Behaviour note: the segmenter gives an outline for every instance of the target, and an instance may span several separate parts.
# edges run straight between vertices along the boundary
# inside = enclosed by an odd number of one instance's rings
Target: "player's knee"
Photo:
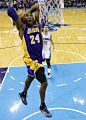
[[[48,64],[47,67],[50,68],[51,68],[51,65]]]
[[[41,85],[41,87],[45,88],[49,85],[48,84],[46,79],[45,82],[44,81]]]
[[[45,74],[41,74],[35,78],[37,78],[37,79],[40,83],[44,83],[46,81],[46,77]]]
[[[42,62],[45,62],[45,59],[42,59]]]
[[[40,68],[36,73],[36,79],[41,83],[45,82],[46,81],[46,77],[43,70]]]
[[[29,76],[28,76],[25,82],[25,84],[28,84],[32,82],[34,78]]]
[[[50,59],[46,59],[48,69],[49,68],[51,68],[50,61]]]

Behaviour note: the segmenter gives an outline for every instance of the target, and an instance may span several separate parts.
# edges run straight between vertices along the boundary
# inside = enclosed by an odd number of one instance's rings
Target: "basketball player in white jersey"
[[[43,34],[44,44],[44,48],[42,52],[43,60],[43,62],[46,60],[48,70],[48,74],[47,77],[50,78],[51,67],[50,62],[51,57],[51,53],[50,42],[53,46],[53,52],[55,49],[54,44],[52,40],[52,36],[48,31],[48,25],[44,25],[44,28],[42,34]]]

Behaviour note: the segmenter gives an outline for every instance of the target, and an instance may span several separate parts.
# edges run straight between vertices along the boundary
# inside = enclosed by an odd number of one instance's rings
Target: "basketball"
[[[19,18],[23,18],[23,13],[21,12],[19,13],[18,14]]]

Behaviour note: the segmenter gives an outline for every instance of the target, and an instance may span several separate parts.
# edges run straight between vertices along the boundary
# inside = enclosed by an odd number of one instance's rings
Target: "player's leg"
[[[45,93],[47,86],[47,82],[46,77],[42,69],[43,68],[39,68],[36,73],[36,78],[41,84],[41,85],[39,93],[40,93],[41,103],[44,104],[45,94]],[[44,107],[45,107],[45,106],[44,105]]]
[[[45,62],[45,58],[41,60],[43,61],[41,62]]]
[[[47,65],[48,71],[47,77],[50,78],[51,68],[50,60],[51,58],[51,49],[49,47],[46,51],[45,49],[45,57]]]
[[[23,103],[26,105],[27,105],[27,99],[26,101],[27,93],[28,88],[29,90],[30,85],[33,80],[35,76],[34,74],[34,70],[30,69],[30,65],[29,67],[25,61],[24,61],[26,65],[28,74],[28,76],[25,82],[25,84],[23,92],[19,93],[19,97],[21,98]]]
[[[25,82],[25,84],[23,92],[19,93],[19,97],[21,98],[23,103],[26,105],[27,105],[27,100],[26,99],[27,95],[27,91],[30,86],[31,82],[33,81],[34,77],[32,77],[28,76]]]
[[[48,84],[46,78],[46,77],[42,68],[39,68],[36,73],[36,78],[41,84],[40,90],[39,90],[41,102],[40,108],[39,108],[42,113],[47,117],[52,117],[52,114],[48,111],[46,106],[45,103],[45,97],[46,89]]]
[[[47,77],[50,78],[51,69],[50,60],[51,59],[46,59],[47,66],[48,70],[48,74]]]

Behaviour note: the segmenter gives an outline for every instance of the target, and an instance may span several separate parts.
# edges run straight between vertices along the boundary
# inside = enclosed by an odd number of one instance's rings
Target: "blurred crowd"
[[[24,7],[24,5],[23,5],[25,1],[26,5],[26,8],[31,8],[31,6],[33,6],[36,2],[37,4],[38,0],[0,0],[0,9],[4,9],[9,7],[7,6],[12,6],[17,9],[20,9]],[[86,7],[86,0],[64,0],[64,7]]]
[[[19,0],[0,0],[0,9],[4,9],[10,7],[8,6],[13,6],[15,8],[16,7],[18,9],[24,8],[23,7],[24,2],[26,2],[26,8],[30,8],[32,6],[39,1],[37,0],[25,0],[27,1]]]
[[[64,7],[86,7],[86,0],[65,0],[64,3]]]

